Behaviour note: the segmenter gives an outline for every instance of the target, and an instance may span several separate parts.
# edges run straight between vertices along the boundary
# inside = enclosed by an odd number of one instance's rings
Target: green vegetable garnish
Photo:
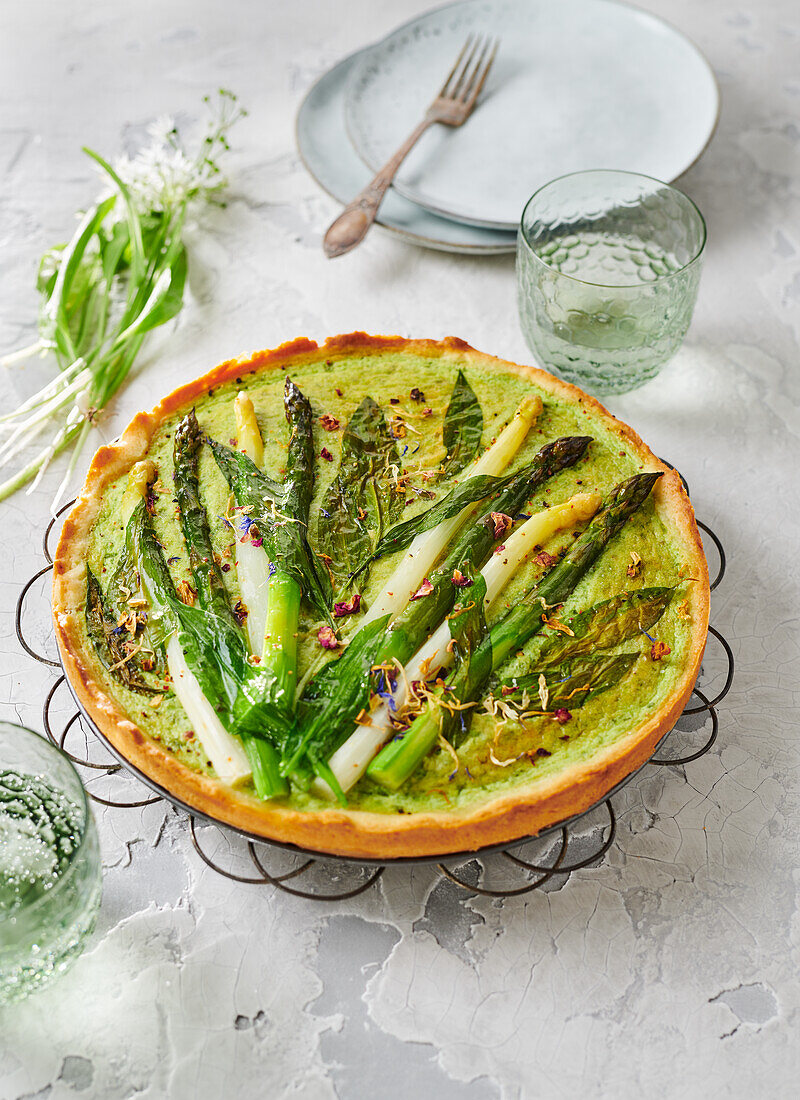
[[[107,192],[88,208],[69,243],[51,248],[41,259],[37,284],[41,299],[38,341],[0,361],[6,365],[52,351],[60,374],[12,412],[0,418],[12,432],[0,450],[0,470],[29,446],[44,424],[57,425],[49,445],[0,485],[0,501],[34,478],[34,487],[56,456],[74,443],[71,461],[53,502],[54,511],[63,496],[93,423],[128,376],[148,332],[172,319],[181,310],[188,265],[183,233],[188,207],[214,199],[224,184],[216,159],[227,149],[227,132],[244,114],[232,93],[222,90],[205,139],[194,157],[187,155],[171,122],[152,133],[153,143],[134,159],[124,158],[113,167],[93,150],[83,149],[101,169]]]

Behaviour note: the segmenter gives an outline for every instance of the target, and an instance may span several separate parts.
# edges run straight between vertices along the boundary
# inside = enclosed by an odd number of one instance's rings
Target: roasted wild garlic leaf
[[[104,596],[98,580],[87,565],[87,587],[86,620],[88,632],[98,655],[106,670],[130,690],[140,694],[153,695],[163,693],[163,687],[148,684],[144,677],[139,654],[129,652],[127,647],[134,639],[134,635],[118,624],[118,616],[113,609],[113,603]]]
[[[442,431],[443,442],[446,452],[446,457],[442,464],[439,476],[441,480],[446,480],[460,473],[476,455],[480,446],[483,430],[483,415],[481,407],[463,372],[459,370],[448,408],[445,415]]]
[[[383,534],[386,525],[402,513],[405,497],[397,488],[400,461],[396,442],[388,427],[383,411],[371,397],[366,396],[354,412],[343,433],[341,459],[338,473],[324,497],[317,522],[317,545],[330,561],[330,568],[338,587],[344,586],[347,580],[370,556]]]
[[[552,712],[563,707],[574,709],[581,707],[587,700],[616,685],[626,676],[641,655],[637,651],[615,655],[582,656],[559,665],[542,667],[537,662],[532,672],[514,679],[507,687],[514,687],[514,692],[504,691],[504,695],[514,701],[525,690],[534,701],[532,705],[536,706],[537,688],[540,676],[544,675],[547,689],[547,705],[541,709]]]
[[[539,653],[536,663],[541,666],[557,664],[594,651],[610,648],[647,630],[663,615],[674,592],[674,588],[661,586],[623,592],[567,619],[566,624],[575,636],[560,634],[548,638]]]

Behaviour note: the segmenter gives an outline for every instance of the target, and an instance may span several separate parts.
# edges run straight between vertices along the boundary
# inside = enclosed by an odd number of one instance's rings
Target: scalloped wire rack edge
[[[84,782],[88,797],[107,808],[130,809],[164,801],[187,813],[191,842],[204,863],[223,877],[240,883],[271,886],[293,896],[316,901],[342,901],[359,895],[376,883],[387,866],[434,864],[440,875],[468,893],[493,898],[508,898],[527,894],[539,888],[555,876],[566,876],[603,859],[616,837],[616,821],[611,798],[647,766],[672,767],[688,764],[709,752],[718,735],[717,706],[729,692],[734,675],[734,657],[729,643],[717,629],[710,625],[709,632],[723,648],[728,665],[723,687],[711,700],[695,686],[692,694],[699,698],[701,704],[685,708],[682,717],[706,712],[711,718],[711,730],[701,747],[686,755],[672,758],[657,755],[673,731],[666,733],[647,762],[626,777],[594,805],[582,813],[548,828],[536,837],[525,837],[513,843],[423,859],[410,857],[379,861],[333,856],[247,834],[201,814],[159,787],[125,760],[103,736],[72,696],[76,708],[57,735],[52,729],[50,711],[55,695],[64,683],[72,691],[63,671],[50,689],[43,704],[42,719],[46,735],[77,766],[110,775],[124,770],[156,792],[153,796],[124,802],[94,794]],[[220,866],[200,846],[197,829],[197,819],[245,839],[255,873],[246,876]],[[443,861],[457,865],[478,860],[495,853],[534,879],[514,888],[496,889],[467,882]],[[40,664],[61,670],[61,663],[36,652],[25,639],[22,627],[24,602],[34,583],[52,569],[53,561],[48,542],[57,519],[74,504],[71,500],[49,521],[41,543],[47,564],[26,581],[17,600],[15,620],[16,637],[26,653]],[[304,890],[290,884],[317,865],[334,871],[344,865],[360,867],[369,874],[351,890]],[[609,817],[600,847],[584,858],[567,862],[566,858],[575,826],[603,806]],[[65,746],[67,738],[78,722],[85,723],[101,744],[119,760],[117,764],[97,763],[73,754]],[[303,863],[286,873],[274,874],[268,870],[257,845],[281,849],[305,858]],[[534,863],[515,854],[513,850],[534,840],[555,839],[548,864]],[[726,556],[720,539],[710,527],[698,520],[697,524],[713,542],[719,555],[719,569],[709,588],[714,591],[722,581],[726,570]]]

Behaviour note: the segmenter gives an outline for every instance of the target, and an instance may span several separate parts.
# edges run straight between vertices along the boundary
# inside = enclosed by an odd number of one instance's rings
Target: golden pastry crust
[[[303,338],[246,359],[229,360],[169,395],[151,413],[138,413],[118,441],[100,449],[93,458],[85,484],[64,525],[54,562],[53,603],[55,629],[65,673],[80,703],[108,741],[136,768],[164,791],[196,811],[251,834],[329,854],[378,859],[408,856],[426,856],[473,850],[535,834],[593,805],[619,782],[647,761],[661,737],[675,724],[691,694],[699,670],[707,636],[709,605],[708,570],[692,507],[678,475],[656,458],[633,430],[616,419],[595,398],[539,369],[514,364],[476,351],[460,339],[450,337],[438,342],[352,333],[328,339],[322,346]],[[643,469],[664,471],[653,492],[657,510],[681,545],[694,581],[688,601],[691,620],[691,639],[680,680],[664,705],[587,762],[575,762],[551,778],[524,783],[478,806],[464,811],[381,814],[335,808],[301,812],[276,803],[266,803],[193,771],[139,729],[104,688],[94,672],[96,657],[87,651],[81,626],[85,610],[85,563],[91,531],[107,487],[146,454],[156,428],[212,388],[241,376],[243,372],[279,369],[366,352],[377,357],[399,351],[517,373],[544,390],[575,403],[619,437],[639,459]]]

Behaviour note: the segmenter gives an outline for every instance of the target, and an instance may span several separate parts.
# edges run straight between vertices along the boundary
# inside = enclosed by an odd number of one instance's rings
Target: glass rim
[[[42,742],[61,760],[66,764],[77,780],[80,793],[80,804],[84,812],[80,838],[69,858],[69,864],[53,885],[29,903],[23,903],[17,907],[8,911],[10,916],[34,912],[40,904],[48,903],[72,877],[79,858],[83,851],[93,825],[93,820],[86,791],[77,769],[64,750],[52,742],[47,736],[20,724],[4,721],[0,723],[0,731],[5,727],[21,731]]]
[[[526,202],[520,220],[518,235],[534,258],[546,268],[561,277],[577,284],[616,290],[640,290],[645,287],[655,286],[685,272],[701,259],[707,242],[707,225],[703,215],[696,203],[684,192],[670,184],[643,173],[620,169],[596,168],[566,173],[554,178],[537,188]],[[525,227],[525,216],[532,202],[547,189],[565,179],[599,173],[648,180],[681,197],[697,215],[701,230],[701,240],[693,257],[673,272],[658,276],[650,282],[640,282],[629,284],[611,284],[594,282],[557,270],[542,257],[531,242]]]

